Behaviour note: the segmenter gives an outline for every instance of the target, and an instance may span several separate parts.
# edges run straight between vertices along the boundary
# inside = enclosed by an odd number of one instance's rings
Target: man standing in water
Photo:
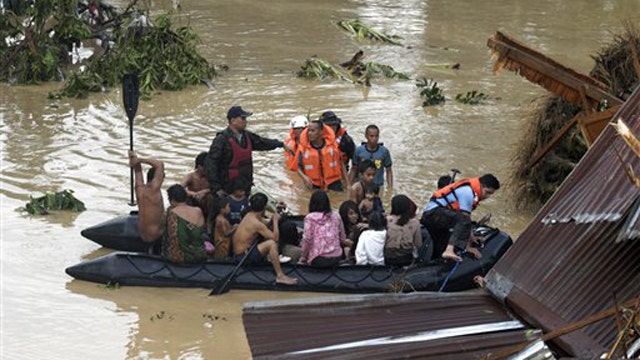
[[[281,267],[278,250],[279,231],[278,224],[280,217],[278,213],[274,213],[271,218],[273,225],[273,231],[270,230],[263,221],[264,214],[268,199],[266,195],[261,193],[257,193],[252,195],[249,201],[250,210],[243,218],[233,235],[233,242],[234,258],[238,263],[246,254],[247,258],[246,263],[258,263],[263,261],[266,257],[270,260],[276,275],[276,283],[288,285],[295,285],[298,280],[285,275]],[[261,241],[255,248],[250,247],[255,241]],[[251,249],[251,253],[246,253]]]
[[[161,192],[161,188],[164,178],[164,165],[161,161],[151,158],[141,158],[133,151],[129,151],[129,166],[134,170],[135,190],[136,198],[138,205],[139,232],[143,241],[148,242],[154,242],[162,237],[164,230],[163,226],[164,206]],[[151,166],[147,173],[147,184],[144,183],[142,171],[142,164],[147,164]]]
[[[472,234],[471,212],[475,209],[479,202],[488,198],[501,187],[497,178],[491,174],[486,174],[480,177],[464,179],[439,189],[435,192],[426,206],[422,215],[421,222],[434,237],[434,240],[442,240],[447,242],[446,249],[442,254],[442,258],[460,262],[463,258],[455,251],[466,251],[476,258],[480,258],[481,254],[476,247],[471,246],[470,240],[474,242],[478,241]]]
[[[227,114],[228,126],[225,130],[217,134],[212,143],[205,164],[208,179],[212,193],[219,197],[223,197],[230,193],[231,180],[241,177],[247,185],[246,193],[250,194],[253,181],[252,150],[264,151],[284,147],[284,143],[279,140],[263,138],[251,132],[246,130],[247,118],[253,114],[238,106],[234,106],[229,109]]]

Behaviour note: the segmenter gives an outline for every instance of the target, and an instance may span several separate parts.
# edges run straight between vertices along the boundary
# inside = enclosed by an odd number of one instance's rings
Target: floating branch
[[[353,20],[342,20],[335,22],[339,27],[351,34],[359,41],[369,40],[397,45],[403,45],[398,40],[402,39],[401,37],[394,35],[388,35],[381,32],[364,23],[357,19]]]
[[[433,79],[428,80],[425,78],[416,80],[416,86],[420,91],[420,96],[426,98],[423,102],[423,107],[437,105],[445,102],[445,97],[441,88],[439,87],[437,82],[433,81]]]

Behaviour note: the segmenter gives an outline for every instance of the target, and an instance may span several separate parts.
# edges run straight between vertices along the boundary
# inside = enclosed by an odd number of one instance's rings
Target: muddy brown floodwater
[[[364,127],[373,122],[381,128],[381,140],[392,152],[396,193],[404,193],[424,205],[438,177],[454,167],[470,177],[491,171],[504,181],[509,175],[509,160],[530,113],[532,100],[546,94],[542,89],[509,72],[494,77],[485,41],[498,29],[585,74],[593,66],[590,56],[622,28],[621,20],[632,14],[640,14],[640,4],[637,0],[447,1],[316,1],[250,0],[182,2],[182,21],[189,21],[202,37],[201,53],[215,64],[227,64],[231,70],[215,80],[214,91],[201,86],[174,93],[166,92],[140,104],[135,122],[135,147],[143,156],[153,156],[166,161],[167,185],[178,181],[191,167],[198,152],[207,150],[214,135],[226,125],[225,111],[236,103],[254,112],[248,128],[263,136],[285,139],[289,118],[309,112],[315,118],[325,109],[335,110],[357,142],[364,141]],[[128,126],[119,91],[91,95],[88,100],[47,100],[46,94],[61,85],[55,83],[29,87],[0,85],[1,204],[2,330],[1,358],[12,359],[245,359],[251,357],[241,321],[242,302],[326,295],[233,290],[221,297],[209,297],[206,289],[187,289],[127,287],[112,289],[92,283],[73,280],[63,272],[67,266],[109,252],[80,237],[80,229],[129,212],[129,171],[127,167]],[[424,109],[414,81],[375,80],[371,89],[336,81],[315,82],[296,78],[294,74],[309,56],[317,55],[335,64],[349,59],[359,48],[365,52],[365,60],[388,64],[417,78],[435,79],[443,89],[448,100],[444,105]],[[305,213],[309,196],[296,176],[284,170],[282,151],[255,153],[256,184],[287,202],[294,212]],[[29,195],[72,188],[89,210],[79,214],[61,213],[44,217],[31,217],[17,210],[29,200]],[[477,214],[493,213],[491,223],[517,237],[533,215],[513,209],[505,191],[479,206]],[[358,43],[334,26],[331,21],[356,18],[384,31],[402,36],[405,47]],[[485,106],[469,106],[452,101],[456,94],[474,90],[483,92],[495,99]],[[433,71],[426,64],[461,63],[459,71]],[[334,194],[331,201],[336,207],[346,196]],[[170,4],[166,1],[151,4],[157,11]],[[382,195],[387,205],[392,193],[388,192]]]

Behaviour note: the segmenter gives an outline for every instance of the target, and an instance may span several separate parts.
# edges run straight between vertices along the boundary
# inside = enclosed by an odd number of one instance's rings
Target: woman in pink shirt
[[[305,216],[304,223],[304,231],[302,241],[302,255],[300,259],[300,263],[306,264],[316,267],[331,267],[337,265],[343,257],[343,251],[342,247],[345,243],[346,237],[342,220],[337,212],[332,212],[330,202],[326,193],[321,190],[315,190],[311,197],[309,207],[309,213]]]

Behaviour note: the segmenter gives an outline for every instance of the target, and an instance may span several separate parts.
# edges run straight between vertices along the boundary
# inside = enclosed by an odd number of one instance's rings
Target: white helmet
[[[290,126],[292,129],[299,128],[303,128],[308,126],[308,120],[306,116],[302,115],[298,115],[294,117],[293,117],[290,122]]]

